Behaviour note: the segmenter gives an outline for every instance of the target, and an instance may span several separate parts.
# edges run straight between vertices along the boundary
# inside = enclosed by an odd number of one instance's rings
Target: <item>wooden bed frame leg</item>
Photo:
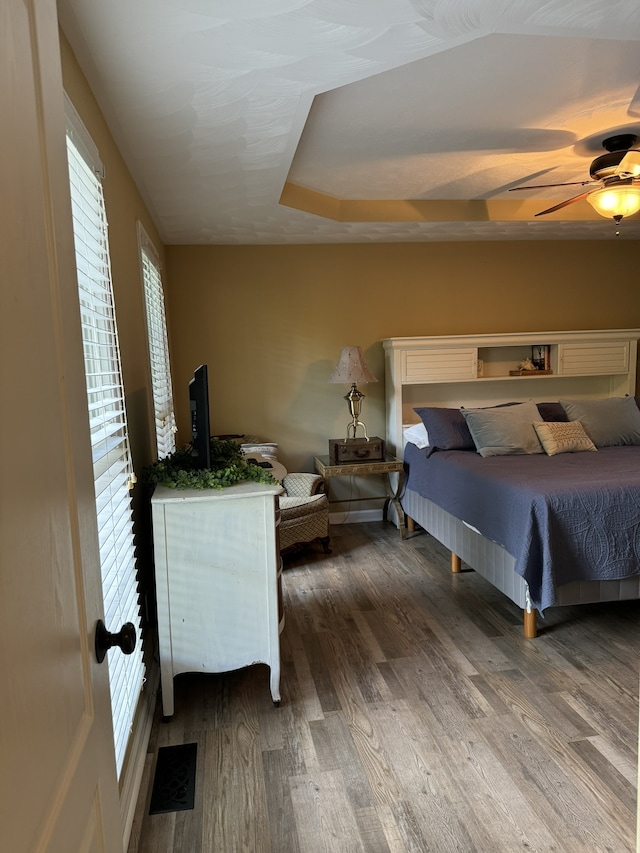
[[[530,639],[536,638],[537,634],[536,615],[535,609],[531,609],[530,611],[525,610],[523,611],[524,617],[524,637]]]
[[[414,533],[415,531],[415,523],[414,519],[407,515],[406,518],[406,529],[407,533]]]
[[[461,573],[461,558],[453,552],[451,552],[451,573]]]

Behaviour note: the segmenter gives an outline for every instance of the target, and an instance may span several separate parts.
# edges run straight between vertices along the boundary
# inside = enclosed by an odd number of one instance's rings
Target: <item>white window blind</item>
[[[125,655],[117,648],[107,654],[117,768],[121,772],[134,716],[144,679],[141,626],[133,536],[130,491],[134,478],[128,439],[125,405],[111,278],[106,217],[98,162],[93,162],[91,147],[81,137],[86,134],[77,116],[72,116],[67,139],[73,221],[90,426],[104,607],[104,620],[108,631],[117,632],[126,621],[134,623],[138,640],[133,654]]]
[[[142,225],[138,222],[138,235],[146,315],[149,357],[151,374],[156,436],[158,458],[161,459],[175,451],[175,438],[176,428],[165,309],[163,288],[160,263],[157,252]]]

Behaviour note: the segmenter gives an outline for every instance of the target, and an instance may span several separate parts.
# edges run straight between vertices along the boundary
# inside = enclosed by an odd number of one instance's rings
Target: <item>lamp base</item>
[[[378,437],[367,438],[329,439],[329,456],[331,464],[335,464],[361,462],[384,461],[385,457],[385,441]]]
[[[352,422],[348,425],[347,430],[347,439],[355,439],[357,434],[358,427],[362,428],[363,438],[368,441],[369,439],[367,432],[366,425],[356,417],[354,415]]]

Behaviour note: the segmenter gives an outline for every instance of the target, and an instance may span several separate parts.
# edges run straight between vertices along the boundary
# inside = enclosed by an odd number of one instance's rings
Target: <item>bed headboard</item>
[[[382,341],[385,354],[387,444],[389,451],[401,457],[403,447],[402,426],[419,420],[413,409],[418,406],[487,406],[499,403],[532,399],[538,402],[567,398],[582,399],[636,394],[637,343],[640,336],[639,329],[520,333],[483,335],[388,338]],[[514,375],[520,364],[534,355],[544,367],[533,372]]]

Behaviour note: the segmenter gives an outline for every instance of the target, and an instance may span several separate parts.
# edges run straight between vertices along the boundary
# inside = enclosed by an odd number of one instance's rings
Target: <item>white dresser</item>
[[[187,672],[224,672],[263,662],[270,667],[270,690],[274,704],[280,701],[280,656],[279,635],[283,625],[281,586],[281,561],[278,544],[277,527],[279,522],[278,497],[282,486],[247,482],[221,490],[179,490],[157,487],[152,498],[152,512],[163,713],[166,718],[174,713],[173,679],[177,674]]]

